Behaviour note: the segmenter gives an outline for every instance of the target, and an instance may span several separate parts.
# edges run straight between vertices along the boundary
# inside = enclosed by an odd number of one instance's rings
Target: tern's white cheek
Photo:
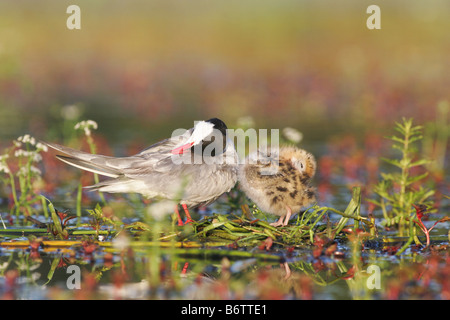
[[[214,125],[211,123],[203,121],[200,121],[196,123],[196,124],[190,140],[194,143],[194,145],[198,144],[199,143],[204,139],[213,133],[213,131]]]

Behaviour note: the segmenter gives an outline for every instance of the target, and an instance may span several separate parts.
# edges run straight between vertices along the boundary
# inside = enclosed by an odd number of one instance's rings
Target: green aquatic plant
[[[97,122],[90,120],[84,120],[77,123],[74,127],[75,130],[79,130],[83,131],[90,150],[90,153],[95,154],[97,150],[97,146],[92,136],[92,130],[97,130],[98,126]],[[77,198],[77,215],[80,221],[81,215],[81,211],[82,189],[81,180],[78,185]],[[105,206],[106,205],[106,201],[102,192],[98,192],[100,198]],[[97,173],[94,173],[94,182],[99,184],[99,178]]]
[[[27,216],[37,212],[36,205],[42,202],[37,192],[42,186],[41,170],[39,169],[38,164],[42,159],[41,153],[47,151],[47,147],[28,134],[16,138],[11,147],[5,149],[2,155],[0,155],[0,180],[3,181],[4,186],[9,189],[13,203],[10,213],[18,215],[23,211]]]
[[[421,185],[417,188],[417,184],[422,181],[428,176],[428,172],[416,174],[410,169],[428,164],[430,160],[418,157],[418,153],[414,144],[422,139],[422,126],[413,126],[413,120],[403,118],[402,123],[396,122],[395,130],[399,132],[400,136],[395,135],[387,138],[393,141],[392,148],[400,151],[401,158],[381,158],[387,163],[395,167],[397,171],[389,173],[381,173],[381,179],[378,184],[374,186],[374,192],[378,195],[378,199],[372,199],[371,202],[377,205],[381,208],[384,218],[383,223],[387,226],[396,226],[399,232],[399,236],[412,236],[416,234],[416,227],[414,223],[415,215],[414,204],[422,204],[427,206],[431,206],[432,202],[429,198],[434,195],[434,190],[430,190]]]

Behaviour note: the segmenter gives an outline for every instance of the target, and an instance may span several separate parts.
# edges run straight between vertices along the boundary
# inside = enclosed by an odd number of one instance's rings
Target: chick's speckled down
[[[247,158],[245,164],[240,167],[239,174],[239,180],[241,188],[246,194],[262,211],[280,216],[279,222],[272,225],[286,225],[292,213],[297,213],[304,207],[306,207],[316,202],[315,194],[315,190],[310,184],[316,170],[316,162],[313,155],[306,151],[295,147],[280,147],[279,152],[268,150],[267,154],[258,153]],[[281,222],[286,218],[285,223]]]

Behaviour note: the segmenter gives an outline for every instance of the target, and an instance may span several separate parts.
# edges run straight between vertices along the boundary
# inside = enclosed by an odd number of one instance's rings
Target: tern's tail
[[[113,178],[119,178],[122,174],[120,169],[111,165],[117,158],[99,155],[92,154],[84,152],[67,147],[56,144],[43,142],[48,146],[52,148],[67,155],[66,156],[60,155],[55,156],[60,160],[68,164],[81,169],[84,170]]]

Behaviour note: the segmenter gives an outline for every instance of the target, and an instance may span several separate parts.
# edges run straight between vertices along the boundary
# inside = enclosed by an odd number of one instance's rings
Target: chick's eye
[[[304,167],[303,163],[301,161],[300,163],[301,169],[305,168]]]

